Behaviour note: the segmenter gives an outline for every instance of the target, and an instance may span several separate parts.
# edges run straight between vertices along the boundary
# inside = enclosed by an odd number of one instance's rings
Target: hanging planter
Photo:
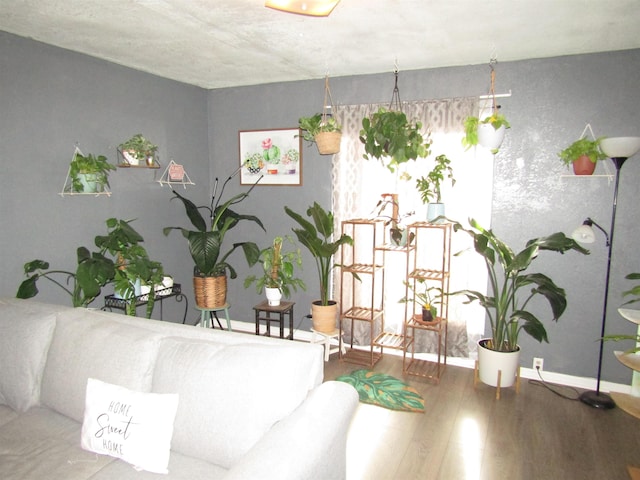
[[[490,61],[491,75],[491,81],[489,95],[492,102],[492,111],[491,115],[481,120],[479,117],[473,116],[467,117],[464,121],[464,125],[465,135],[462,140],[462,144],[467,150],[476,145],[479,145],[490,150],[493,154],[497,153],[504,139],[505,131],[511,126],[503,114],[497,113],[500,106],[496,104],[495,87],[495,71],[494,66],[497,60],[493,59]]]
[[[580,138],[559,153],[558,156],[563,163],[567,166],[571,164],[575,175],[593,175],[598,161],[608,157],[600,150],[600,138],[596,139],[590,125],[587,124]],[[593,140],[591,140],[584,135],[590,129]]]
[[[431,142],[428,136],[423,136],[420,132],[422,125],[420,121],[411,122],[402,111],[398,85],[398,71],[395,70],[395,84],[390,104],[388,109],[382,107],[370,117],[363,118],[359,138],[364,147],[366,159],[374,158],[379,160],[394,174],[400,165],[409,161],[427,157],[430,153]]]
[[[321,155],[326,155],[339,153],[342,134],[341,127],[333,117],[332,114],[333,102],[329,86],[328,75],[325,79],[325,90],[322,114],[318,113],[310,117],[303,117],[299,118],[299,128],[301,129],[303,138],[311,143],[316,143],[318,150]]]

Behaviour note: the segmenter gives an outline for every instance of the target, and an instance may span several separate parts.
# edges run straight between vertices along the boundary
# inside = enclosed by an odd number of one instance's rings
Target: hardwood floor
[[[494,388],[481,384],[473,388],[473,370],[448,365],[439,386],[417,377],[402,375],[402,358],[386,353],[373,369],[400,378],[417,389],[425,400],[426,412],[422,414],[398,412],[360,403],[352,423],[347,448],[347,480],[405,479],[472,480],[595,479],[628,480],[627,465],[640,466],[640,421],[618,408],[604,411],[589,407],[580,402],[565,399],[540,386],[523,379],[519,395],[514,388],[502,389],[502,399],[496,401]],[[325,365],[325,380],[331,380],[342,374],[365,367],[339,360],[334,353]],[[563,394],[574,397],[574,391],[560,387]]]

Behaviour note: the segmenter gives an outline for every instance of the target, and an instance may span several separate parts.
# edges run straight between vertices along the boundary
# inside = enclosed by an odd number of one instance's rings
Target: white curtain
[[[333,112],[343,131],[340,153],[334,155],[332,165],[332,208],[336,221],[336,231],[340,232],[342,220],[358,218],[375,218],[375,208],[383,193],[395,193],[399,194],[400,214],[405,224],[426,219],[426,206],[422,203],[415,183],[416,179],[428,173],[433,167],[436,155],[445,154],[451,159],[456,186],[445,180],[442,190],[442,200],[446,206],[446,216],[466,225],[468,218],[476,218],[483,226],[490,227],[493,168],[493,157],[489,152],[479,148],[465,152],[461,145],[464,118],[470,115],[478,115],[478,97],[403,102],[402,109],[409,119],[420,121],[432,140],[431,155],[425,159],[410,161],[402,165],[402,171],[393,174],[376,159],[363,159],[364,147],[358,138],[363,119],[377,111],[381,104],[335,106]],[[475,355],[475,342],[484,331],[484,311],[475,305],[463,305],[463,297],[453,297],[449,301],[448,356],[468,357]],[[404,306],[397,301],[405,295],[404,284],[405,269],[400,260],[388,262],[385,268],[384,317],[385,331],[401,333],[404,319]],[[465,289],[486,291],[486,271],[478,255],[470,253],[452,257],[450,291]],[[365,322],[356,322],[353,334],[354,344],[370,345],[369,325]],[[429,353],[435,351],[437,338],[428,332],[422,332],[421,338],[416,338],[417,351]],[[462,231],[453,235],[452,254],[471,248],[470,238]],[[340,299],[340,276],[337,268],[334,273],[334,298]],[[355,299],[366,304],[367,299]],[[352,334],[346,330],[347,339]],[[412,179],[403,180],[407,175]]]

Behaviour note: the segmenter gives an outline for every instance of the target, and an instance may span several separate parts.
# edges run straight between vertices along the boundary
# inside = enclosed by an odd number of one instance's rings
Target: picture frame
[[[302,139],[299,128],[281,128],[283,129],[260,130],[247,130],[238,132],[239,149],[240,185],[253,185],[262,176],[261,180],[256,184],[260,186],[302,186]]]

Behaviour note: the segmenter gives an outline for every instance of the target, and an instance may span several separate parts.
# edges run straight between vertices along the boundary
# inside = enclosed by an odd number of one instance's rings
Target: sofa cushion
[[[314,345],[274,341],[274,345],[250,344],[224,346],[183,339],[167,339],[162,342],[153,378],[153,391],[161,393],[177,392],[180,397],[172,446],[173,450],[229,468],[257,442],[272,425],[291,413],[303,401],[314,386],[310,381],[319,365],[322,365],[322,349],[311,349]]]
[[[106,465],[117,460],[107,456],[99,456],[81,449],[79,443],[81,424],[73,420],[44,407],[34,407],[0,427],[0,479],[7,480],[65,479],[63,480],[87,479]]]
[[[81,447],[87,450],[121,459],[140,469],[156,473],[167,473],[174,422],[178,401],[178,395],[138,392],[90,378],[86,388],[86,404],[81,436]]]
[[[73,311],[59,316],[50,349],[42,380],[41,402],[60,413],[68,416],[79,422],[83,421],[86,387],[88,378],[93,378],[125,387],[135,391],[146,392],[150,391],[152,374],[161,336],[145,329],[113,321],[118,314],[94,311],[78,308]]]
[[[41,378],[55,326],[56,314],[49,308],[45,308],[40,304],[23,300],[0,300],[0,404],[7,405],[20,412],[25,411],[39,402]]]

